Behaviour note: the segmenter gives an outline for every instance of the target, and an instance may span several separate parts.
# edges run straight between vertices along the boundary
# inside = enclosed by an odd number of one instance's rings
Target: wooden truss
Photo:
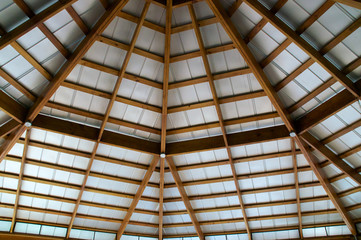
[[[0,68],[0,76],[34,103],[29,110],[0,89],[0,109],[13,118],[0,128],[1,137],[6,139],[0,147],[0,163],[3,159],[21,163],[20,175],[2,172],[0,176],[18,179],[17,191],[0,188],[0,192],[16,195],[15,204],[0,204],[1,207],[14,209],[12,218],[6,220],[12,221],[10,233],[14,231],[16,221],[67,227],[66,239],[74,228],[116,233],[119,240],[123,234],[133,234],[125,231],[128,224],[158,228],[158,235],[142,235],[162,238],[178,236],[165,234],[165,228],[193,226],[198,237],[204,240],[206,235],[230,233],[203,233],[202,225],[244,222],[245,229],[234,233],[245,233],[252,240],[252,233],[259,232],[297,229],[303,239],[302,229],[321,226],[333,226],[346,224],[352,235],[357,236],[356,224],[361,220],[351,218],[349,211],[361,208],[360,204],[344,207],[339,198],[361,191],[361,169],[354,169],[342,159],[361,150],[360,146],[338,155],[325,145],[360,126],[359,121],[322,140],[316,139],[308,130],[358,100],[360,96],[360,82],[353,83],[346,75],[361,65],[361,57],[340,70],[323,56],[353,32],[361,26],[361,18],[356,21],[318,51],[299,36],[323,14],[337,2],[361,9],[360,1],[347,0],[327,1],[295,31],[289,27],[275,15],[288,1],[279,0],[270,11],[256,0],[236,0],[229,9],[225,10],[218,0],[205,0],[216,17],[198,21],[192,4],[202,0],[147,0],[139,17],[121,11],[129,0],[117,0],[110,4],[105,0],[100,0],[106,11],[93,28],[89,28],[71,5],[77,0],[61,0],[36,15],[23,0],[14,0],[15,4],[30,18],[10,32],[0,29],[0,50],[10,45],[50,82],[38,97]],[[37,26],[67,60],[54,77],[16,41]],[[295,104],[287,108],[282,103],[277,93],[313,63],[317,63],[333,77]],[[272,86],[263,69],[292,43],[309,55],[310,59],[276,85]],[[99,96],[109,100],[106,111],[103,115],[65,106],[49,101],[60,86]],[[72,54],[67,50],[43,22],[65,9],[86,36]],[[113,92],[109,93],[68,82],[66,78],[77,64],[118,76]],[[269,98],[277,112],[236,119],[223,120],[221,105],[228,103],[265,96]],[[33,141],[30,136],[31,128],[37,128],[89,140],[95,143],[91,154]],[[86,170],[67,167],[28,159],[27,150],[30,145],[85,157],[90,159]],[[115,101],[161,113],[161,128],[154,128],[109,117]],[[288,38],[261,62],[257,61],[247,45],[268,22]],[[218,98],[214,80],[254,73],[263,90],[225,98]],[[167,130],[167,114],[202,108],[214,105],[219,121],[189,127]],[[123,78],[163,90],[162,107],[156,106],[117,96]],[[193,85],[207,82],[212,94],[212,100],[168,108],[168,90]],[[290,138],[292,151],[235,159],[230,151],[232,147],[271,141]],[[114,69],[82,58],[96,41],[127,51],[121,69]],[[244,175],[238,174],[234,164],[282,156],[293,156],[293,168],[268,172]],[[125,72],[133,53],[162,63],[164,67],[162,84]],[[82,174],[84,179],[81,185],[70,184],[31,177],[23,173],[27,163]],[[250,67],[213,75],[207,55],[225,51],[237,48]],[[171,63],[196,58],[202,57],[206,76],[186,80],[169,84],[169,68]],[[149,166],[96,155],[100,144],[105,144],[154,155]],[[249,190],[240,189],[239,179],[294,173],[295,185]],[[140,181],[93,172],[92,165],[94,159],[145,170],[144,179]],[[249,34],[242,38],[230,19],[241,4],[247,4],[263,18]],[[100,35],[117,15],[137,24],[130,44],[125,44]],[[22,180],[78,189],[79,193],[77,200],[22,191]],[[227,159],[215,162],[176,166],[173,156],[215,149],[227,149]],[[182,181],[178,171],[224,165],[229,165],[233,176],[195,181]],[[135,47],[136,42],[143,26],[165,35],[164,57]],[[171,34],[193,29],[200,50],[173,57],[170,52]],[[346,88],[296,121],[289,115],[336,82],[340,83]],[[244,204],[243,195],[295,188],[296,198],[288,201],[253,204]],[[25,207],[19,203],[20,195],[71,203],[75,205],[73,213]],[[134,195],[87,187],[86,182],[90,176],[139,185]],[[215,23],[220,23],[233,43],[210,48],[205,47],[200,28]],[[101,121],[100,129],[39,114],[45,106]],[[185,187],[233,180],[236,191],[232,192],[193,196],[188,194]],[[226,126],[271,118],[280,117],[285,125],[231,134],[227,133]],[[17,218],[17,210],[51,213],[70,217],[70,223],[66,225],[37,222]],[[82,197],[84,191],[93,192],[132,199],[131,205],[127,208],[84,201]],[[297,213],[256,217],[247,217],[247,208],[284,205],[297,203]],[[222,135],[195,140],[167,143],[166,136],[213,128],[220,127]],[[238,196],[239,205],[219,208],[194,209],[191,200]],[[148,141],[106,130],[107,122],[159,135],[160,143]],[[267,229],[251,229],[249,221],[297,217],[299,226]],[[127,212],[123,219],[102,218],[77,213],[80,205],[111,209]],[[74,226],[75,217],[120,223],[119,231],[114,231]],[[213,221],[199,221],[196,214],[241,209],[242,217],[236,219]],[[302,224],[302,216],[312,216],[327,213],[339,213],[344,222],[308,225]],[[166,22],[164,27],[145,20],[151,2],[166,9]],[[301,210],[301,202],[331,200],[336,208],[328,211],[306,212]],[[193,22],[172,28],[172,9],[186,5]],[[311,186],[322,186],[328,195],[308,199],[300,198],[299,189]],[[347,177],[351,179],[359,186],[337,194],[331,183]],[[155,224],[129,220],[134,212],[158,216],[159,223]],[[163,216],[189,214],[191,223],[164,224]],[[298,173],[303,171],[314,171],[318,181],[299,184]],[[184,202],[186,211],[165,211],[164,202]],[[159,203],[159,211],[143,210],[137,206],[140,200]],[[338,168],[342,174],[328,179],[322,168],[331,164]],[[17,143],[25,144],[22,158],[9,155],[10,150]],[[159,198],[141,196],[147,186],[159,188]],[[178,188],[181,198],[164,198],[164,189]],[[297,167],[296,157],[303,153],[310,167]],[[164,183],[165,172],[171,172],[175,183]],[[150,182],[153,172],[160,172],[160,183]],[[311,149],[318,151],[326,160],[320,163]],[[25,236],[12,234],[13,239],[32,239]],[[26,139],[20,138],[26,130]],[[8,235],[0,234],[0,238]]]

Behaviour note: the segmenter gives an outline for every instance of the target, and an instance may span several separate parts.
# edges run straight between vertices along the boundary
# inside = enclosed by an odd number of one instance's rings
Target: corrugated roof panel
[[[263,240],[282,239],[295,239],[299,237],[299,235],[298,230],[286,230],[284,231],[267,232],[263,233],[253,233],[252,235],[252,239],[259,240]]]
[[[144,0],[133,0],[135,1],[130,1],[123,7],[122,11],[129,13],[135,16],[140,16],[145,2]]]
[[[156,25],[164,26],[165,24],[165,20],[166,12],[165,8],[162,8],[162,7],[155,4],[150,4],[146,17],[146,20],[158,24]],[[176,11],[174,10],[173,10],[174,12]]]
[[[158,55],[164,55],[164,44],[165,46],[164,39],[165,39],[164,34],[160,33],[156,31],[146,27],[142,27],[136,42],[136,47],[140,48],[149,52],[154,53]]]
[[[95,228],[111,230],[118,230],[120,226],[120,223],[116,223],[108,221],[101,221],[97,220],[87,219],[76,217],[73,225],[76,229],[76,226],[82,227],[80,226]]]
[[[193,226],[189,227],[184,227],[168,228],[163,228],[164,234],[168,235],[177,234],[181,235],[184,234],[196,234],[196,232]],[[199,238],[193,238],[195,240]]]
[[[0,21],[1,27],[2,25],[7,32],[8,32],[12,30],[27,20],[28,20],[28,18],[22,10],[15,4],[11,2],[4,2],[2,6],[1,5],[0,17]]]
[[[82,196],[82,201],[93,202],[108,205],[113,205],[123,207],[129,207],[132,201],[133,200],[129,198],[125,198],[111,195],[106,194],[108,195],[92,192],[84,191],[83,195]]]
[[[146,234],[156,234],[158,230],[157,228],[150,227],[144,226],[140,227],[135,225],[128,224],[126,227],[125,231],[128,232],[134,232]]]
[[[18,209],[17,213],[17,217],[20,219],[32,220],[37,221],[42,221],[54,223],[63,224],[69,224],[70,218],[71,217],[66,216],[51,214],[46,213],[34,212]]]

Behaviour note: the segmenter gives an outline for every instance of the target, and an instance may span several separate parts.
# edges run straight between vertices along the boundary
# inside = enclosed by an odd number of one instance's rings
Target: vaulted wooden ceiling
[[[361,67],[361,2],[352,0],[322,0],[309,2],[293,0],[264,1],[250,0],[223,1],[219,0],[114,0],[73,0],[45,1],[8,0],[0,4],[0,106],[1,112],[0,181],[0,230],[5,232],[0,237],[28,238],[20,233],[57,236],[61,238],[126,239],[126,235],[162,238],[198,237],[202,239],[233,234],[239,239],[282,239],[319,237],[337,239],[351,238],[360,232],[361,211],[361,131],[360,83]]]

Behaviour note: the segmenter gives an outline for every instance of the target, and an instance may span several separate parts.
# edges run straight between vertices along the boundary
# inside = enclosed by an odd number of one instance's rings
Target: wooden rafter
[[[68,238],[74,222],[80,203],[88,178],[90,174],[91,168],[97,152],[99,145],[104,133],[105,127],[110,115],[112,107],[114,103],[124,76],[125,70],[126,69],[133,51],[136,42],[144,21],[146,15],[150,4],[149,2],[146,2],[142,12],[140,20],[133,34],[131,42],[130,47],[123,62],[122,68],[120,72],[111,97],[106,110],[97,138],[97,140],[93,148],[92,154],[90,160],[88,164],[87,171],[83,180],[83,182],[72,216],[70,223],[68,227],[67,233],[66,237]],[[144,189],[148,182],[149,178],[145,183]],[[122,220],[126,222],[126,220]]]
[[[360,0],[333,0],[333,1],[341,3],[355,8],[361,9],[361,4]]]
[[[3,111],[15,120],[20,123],[23,123],[26,117],[26,108],[24,107],[19,103],[7,94],[4,91],[0,90],[0,109]]]
[[[197,19],[192,5],[188,5],[189,14],[190,14],[192,21],[193,28],[195,33],[200,50],[204,67],[205,69],[213,99],[217,115],[222,133],[224,145],[225,145],[227,153],[229,159],[229,163],[232,173],[233,179],[237,193],[244,221],[248,236],[250,240],[252,239],[252,234],[249,226],[245,208],[244,206],[242,194],[237,177],[237,173],[234,165],[230,147],[229,147],[226,130],[224,125],[223,118],[220,106],[220,102],[217,95],[216,89],[214,83],[213,75],[211,71],[210,65],[208,61],[207,53],[205,49],[201,33],[199,28],[197,24]]]
[[[295,185],[296,197],[297,209],[297,213],[299,228],[299,235],[302,240],[303,238],[302,219],[301,212],[301,203],[299,187],[298,172],[298,168],[296,150],[295,141],[296,140],[292,139],[291,140],[292,158],[294,174]]]
[[[147,184],[153,173],[158,162],[159,158],[158,158],[154,156],[152,161],[148,169],[143,178],[141,185],[139,186],[134,198],[128,210],[126,215],[122,221],[122,223],[117,233],[117,235],[116,239],[119,240],[123,234],[128,223],[143,193]]]
[[[272,127],[254,130],[242,132],[231,134],[227,134],[228,144],[229,147],[233,147],[238,146],[270,141],[275,140],[289,138],[289,132],[285,126],[275,126],[277,127]],[[167,146],[167,155],[178,155],[190,153],[195,152],[206,151],[214,149],[218,149],[225,148],[226,146],[223,141],[223,136],[214,136],[216,137],[211,137],[193,140],[184,141],[180,142],[168,143]]]
[[[328,148],[320,142],[308,132],[305,133],[301,135],[301,137],[308,145],[312,147],[316,150],[320,152],[324,157],[330,161],[341,171],[353,180],[360,185],[361,185],[361,175],[353,168],[344,161],[338,156],[335,154]]]
[[[21,191],[22,182],[25,165],[26,158],[28,150],[30,138],[30,134],[31,130],[29,128],[26,133],[25,141],[23,151],[20,169],[19,175],[17,188],[15,200],[15,204],[14,206],[12,219],[11,223],[10,232],[11,233],[14,231],[16,220],[17,213]]]
[[[302,151],[312,169],[314,173],[317,177],[326,192],[327,193],[338,212],[344,220],[351,233],[356,236],[357,232],[355,226],[352,219],[351,218],[348,214],[340,199],[331,185],[327,177],[320,167],[320,166],[317,159],[316,158],[310,151],[307,144],[301,139],[300,138],[296,138],[296,140],[297,144]]]
[[[324,120],[340,111],[355,102],[359,98],[356,98],[350,93],[345,89],[329,99],[309,112],[305,115],[295,121],[296,128],[298,132],[302,134],[323,121]]]
[[[195,215],[195,213],[193,209],[182,182],[177,170],[176,165],[175,165],[173,160],[171,157],[167,157],[166,159],[171,172],[173,177],[176,184],[182,200],[185,205],[187,212],[191,219],[192,223],[193,227],[194,226],[198,236],[200,240],[205,240],[205,237],[198,221]]]
[[[99,129],[97,128],[84,125],[73,122],[63,120],[48,116],[40,115],[33,121],[33,126],[42,129],[62,134],[69,135],[96,142],[98,137]],[[120,134],[105,130],[102,137],[101,142],[102,143],[119,147],[134,150],[140,152],[159,155],[160,144],[158,143]]]
[[[162,155],[160,158],[160,179],[159,204],[158,237],[159,240],[163,240],[163,223],[164,207],[163,203],[164,197],[164,176],[165,160],[164,155],[166,151],[167,124],[168,112],[168,92],[169,86],[170,64],[170,51],[172,27],[172,16],[173,0],[166,0],[166,16],[165,37],[165,41],[164,56],[163,60],[164,64],[163,71],[162,106],[161,125],[161,143],[160,152]]]
[[[19,122],[15,121],[17,120],[12,119],[3,124],[0,128],[0,138],[1,138],[9,134],[13,131],[20,126]]]
[[[257,79],[267,94],[274,106],[277,110],[281,118],[290,132],[295,132],[295,127],[288,113],[285,109],[279,98],[260,66],[257,62],[238,32],[218,1],[219,0],[207,0],[208,3],[213,11],[220,21],[223,27],[252,70]],[[336,194],[335,191],[322,171],[319,167],[312,167],[313,170],[338,211],[351,232],[355,235],[356,231],[355,225],[343,206],[339,198]],[[284,26],[285,24],[272,14],[256,1],[247,0],[247,3],[269,21],[275,25],[282,32],[293,40],[295,40],[294,32],[290,30],[288,26]],[[310,165],[314,164],[313,159],[306,156],[309,150],[304,147],[300,147]],[[295,139],[298,145],[304,142],[296,134]],[[306,48],[310,47],[307,43],[303,45],[302,41],[297,41],[299,45]],[[354,91],[353,94],[358,96],[358,92]],[[313,51],[305,51],[310,54]],[[317,61],[323,59],[314,59]],[[355,90],[357,88],[351,88]]]
[[[85,23],[77,13],[73,7],[71,6],[70,6],[66,8],[66,10],[68,13],[73,19],[79,27],[84,34],[88,34],[89,30],[89,29]]]

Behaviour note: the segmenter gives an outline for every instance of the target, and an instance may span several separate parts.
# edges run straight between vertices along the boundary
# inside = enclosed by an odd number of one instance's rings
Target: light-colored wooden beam
[[[79,27],[84,34],[88,34],[89,30],[89,29],[86,25],[85,23],[77,13],[73,7],[71,6],[70,6],[66,8],[66,10],[68,13],[73,19]]]
[[[278,126],[260,129],[242,132],[231,134],[227,134],[228,143],[230,147],[232,147],[244,145],[248,145],[253,143],[257,143],[289,138],[289,133],[287,129],[284,125],[280,125],[282,126]],[[178,155],[215,149],[220,149],[226,147],[223,140],[223,136],[214,136],[216,137],[211,137],[193,140],[170,143],[167,144],[167,155]]]
[[[159,158],[155,157],[153,157],[153,159],[148,169],[143,178],[142,183],[139,187],[129,208],[126,215],[123,219],[120,227],[117,233],[117,238],[115,239],[120,240],[124,232],[126,227],[129,222],[132,215],[144,191],[146,186],[154,171],[156,166],[159,161]]]
[[[229,146],[226,132],[222,114],[220,106],[221,102],[218,97],[216,89],[214,83],[213,75],[211,71],[210,64],[209,64],[206,50],[204,46],[203,39],[199,28],[197,24],[197,19],[192,5],[188,5],[189,14],[190,14],[192,21],[193,28],[197,39],[198,45],[200,50],[203,63],[205,69],[213,99],[213,103],[215,106],[216,111],[222,133],[224,143],[226,148],[230,166],[232,173],[232,179],[235,185],[243,217],[244,222],[247,230],[248,238],[251,240],[252,238],[252,234],[248,223],[248,219],[246,213],[243,200],[242,194],[237,177],[237,173],[234,165],[230,147]]]
[[[324,172],[322,171],[317,159],[310,151],[307,144],[302,139],[298,138],[296,140],[297,144],[304,154],[304,155],[308,161],[315,175],[316,175],[324,189],[327,193],[335,207],[336,208],[348,227],[353,235],[356,235],[357,233],[355,226],[352,219],[351,218],[347,213],[347,212],[340,199],[331,185]]]
[[[179,175],[176,167],[172,158],[171,157],[167,157],[167,162],[173,177],[176,184],[182,200],[185,205],[187,212],[191,219],[193,225],[195,229],[200,240],[205,240],[205,237],[198,221],[195,215],[195,213],[188,197]]]
[[[336,2],[340,3],[356,8],[361,9],[361,4],[360,0],[333,0]]]
[[[0,109],[14,119],[20,123],[24,122],[24,121],[26,117],[26,110],[28,110],[6,93],[4,91],[0,90]]]
[[[3,124],[0,128],[0,138],[4,137],[13,131],[20,126],[19,122],[15,121],[17,120],[12,119]]]
[[[160,198],[159,207],[159,221],[158,235],[159,233],[158,239],[161,240],[163,239],[163,212],[164,204],[163,206],[164,192],[164,180],[165,156],[164,155],[166,151],[167,126],[168,112],[168,92],[169,86],[170,64],[171,41],[172,25],[172,16],[173,0],[166,0],[166,17],[165,36],[164,59],[163,79],[162,104],[161,129],[161,146],[160,151],[162,155],[160,159],[160,183],[159,200]]]
[[[25,142],[24,146],[23,151],[20,169],[18,180],[17,190],[16,192],[15,203],[13,211],[12,221],[11,222],[10,233],[13,233],[15,226],[17,213],[19,202],[21,192],[21,188],[22,184],[24,170],[25,166],[25,162],[28,150],[29,143],[30,139],[30,134],[31,130],[29,128],[26,133]]]
[[[295,186],[296,195],[297,207],[297,214],[299,226],[299,235],[302,240],[303,238],[302,219],[301,210],[301,203],[299,187],[298,172],[298,165],[297,161],[296,148],[295,141],[296,140],[292,139],[291,140],[292,158],[294,174]]]

